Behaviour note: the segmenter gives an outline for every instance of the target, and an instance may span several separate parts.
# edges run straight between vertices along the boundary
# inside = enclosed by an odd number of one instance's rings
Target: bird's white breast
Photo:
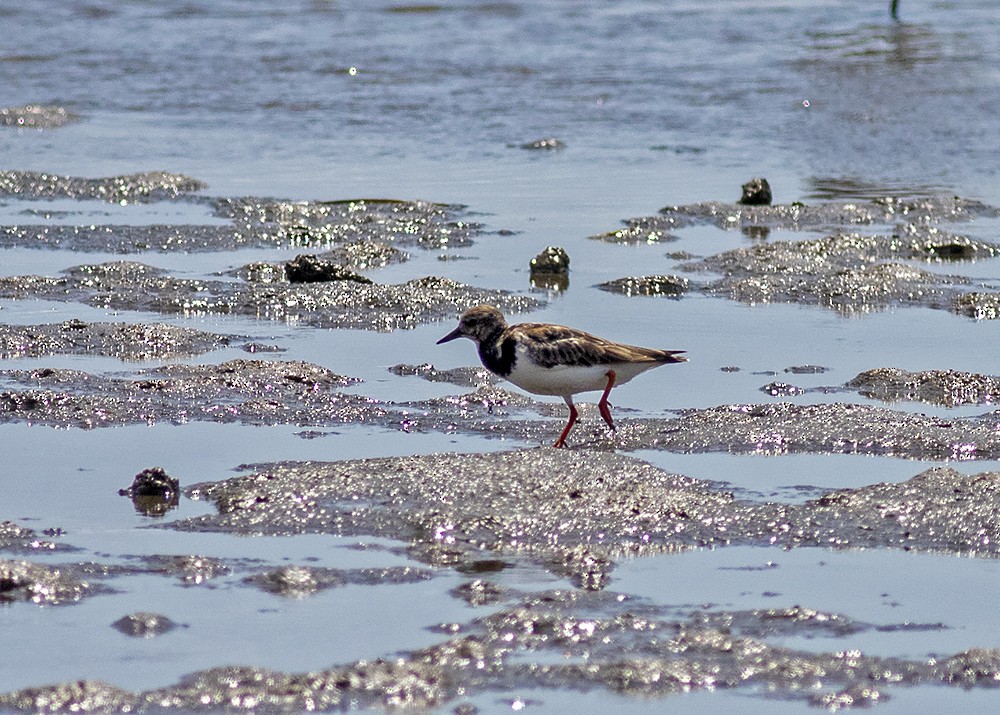
[[[583,392],[604,390],[607,386],[609,369],[615,371],[615,385],[626,383],[640,373],[659,365],[655,362],[627,363],[588,366],[574,365],[555,365],[551,367],[544,367],[531,361],[526,348],[519,345],[516,349],[514,367],[507,379],[516,386],[535,394],[565,396]]]

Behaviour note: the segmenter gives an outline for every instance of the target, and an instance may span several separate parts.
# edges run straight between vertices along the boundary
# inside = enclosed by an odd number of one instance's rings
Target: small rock
[[[132,485],[128,488],[119,490],[119,496],[128,496],[132,501],[136,511],[147,516],[161,516],[179,504],[179,480],[171,477],[159,466],[144,470],[135,476]]]
[[[111,624],[114,628],[124,634],[131,637],[151,638],[169,631],[177,627],[176,623],[166,616],[150,612],[137,612],[123,617]]]
[[[550,137],[536,140],[522,144],[519,148],[530,150],[561,150],[566,148],[566,143],[556,138]]]
[[[569,288],[569,255],[562,247],[549,246],[531,260],[529,265],[531,286],[536,289],[563,292]]]
[[[531,274],[541,273],[558,274],[565,274],[569,272],[569,268],[570,260],[567,252],[563,248],[554,246],[548,246],[540,253],[531,259],[529,266]]]
[[[771,205],[772,201],[772,191],[766,179],[761,177],[756,177],[742,185],[742,195],[738,202],[739,204],[748,205]]]

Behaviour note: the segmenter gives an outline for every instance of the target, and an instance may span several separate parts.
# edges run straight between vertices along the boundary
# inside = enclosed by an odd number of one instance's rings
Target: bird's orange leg
[[[578,417],[578,412],[570,396],[563,398],[569,408],[569,419],[567,424],[559,437],[552,446],[555,448],[561,448],[565,446],[565,441],[570,431],[576,422]]]
[[[609,394],[615,383],[616,378],[616,374],[614,370],[610,370],[605,374],[608,378],[608,382],[598,405],[600,413],[612,432],[616,432],[616,428],[612,420],[608,398]]]

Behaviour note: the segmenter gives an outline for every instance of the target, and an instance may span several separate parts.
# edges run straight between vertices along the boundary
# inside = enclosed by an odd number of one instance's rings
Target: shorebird
[[[617,343],[573,328],[543,323],[524,323],[509,325],[500,311],[491,305],[481,305],[469,309],[462,315],[457,328],[436,342],[440,344],[460,338],[468,338],[477,344],[480,358],[486,369],[533,394],[562,396],[569,409],[569,420],[553,447],[564,447],[566,438],[579,417],[572,395],[590,391],[604,391],[598,404],[600,413],[612,432],[616,429],[611,416],[608,397],[613,387],[627,382],[641,373],[664,364],[684,362],[688,359],[679,355],[685,351],[652,349]]]

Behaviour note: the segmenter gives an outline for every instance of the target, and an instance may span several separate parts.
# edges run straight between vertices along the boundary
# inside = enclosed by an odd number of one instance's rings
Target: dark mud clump
[[[28,105],[20,107],[0,108],[0,126],[23,128],[46,129],[58,128],[80,119],[77,115],[62,107],[57,106]]]
[[[239,340],[240,336],[229,336],[210,333],[190,328],[159,324],[111,323],[89,323],[75,319],[56,324],[28,325],[0,325],[0,359],[63,354],[99,355],[125,360],[140,361],[194,355],[230,346],[232,340]]]
[[[156,268],[136,262],[113,262],[103,264],[76,266],[60,277],[24,276],[0,278],[0,297],[78,302],[105,309],[138,311],[188,315],[233,314],[276,320],[294,320],[317,327],[389,330],[412,328],[420,324],[453,317],[460,307],[491,302],[506,311],[518,312],[537,307],[541,302],[533,297],[513,295],[504,291],[480,289],[444,278],[428,277],[414,279],[401,284],[364,284],[353,281],[336,281],[332,283],[242,283],[230,281],[175,278]]]
[[[560,292],[567,290],[569,286],[569,273],[570,259],[568,253],[562,247],[550,246],[531,259],[529,266],[531,286],[536,289]]]
[[[302,254],[284,265],[285,278],[291,283],[311,283],[341,281],[351,281],[366,284],[373,284],[372,280],[345,267],[318,257],[314,255]]]
[[[763,177],[754,178],[741,186],[741,197],[738,202],[742,205],[765,206],[770,206],[773,200],[771,188],[768,181]]]
[[[532,274],[540,273],[547,274],[566,274],[569,272],[570,260],[567,252],[563,248],[555,246],[548,246],[531,260],[529,264],[529,269]]]
[[[360,241],[339,246],[334,249],[309,257],[322,264],[329,264],[337,267],[341,270],[350,270],[354,276],[363,277],[352,271],[376,269],[391,264],[404,262],[409,259],[409,255],[392,246],[368,241]],[[245,281],[260,283],[273,283],[290,282],[287,263],[256,262],[227,273]],[[373,282],[365,278],[362,282]]]
[[[26,199],[70,198],[79,200],[94,199],[117,203],[145,202],[172,199],[206,189],[207,185],[200,181],[183,175],[157,171],[139,173],[128,175],[93,179],[27,171],[2,171],[0,175],[0,196],[5,195]]]
[[[135,476],[129,488],[119,490],[119,495],[128,497],[132,500],[135,510],[143,515],[156,517],[163,516],[168,510],[178,507],[180,494],[180,480],[169,476],[160,466],[141,471]]]
[[[261,466],[258,472],[190,489],[191,497],[212,500],[219,514],[170,523],[169,527],[194,531],[279,535],[314,533],[387,538],[404,542],[417,560],[461,569],[485,559],[526,557],[572,579],[583,589],[604,589],[616,558],[736,544],[857,548],[893,548],[995,557],[1000,555],[1000,472],[967,476],[946,468],[930,469],[906,482],[833,492],[800,505],[738,500],[709,483],[667,473],[640,461],[609,453],[576,453],[545,448],[515,452],[358,460],[330,463],[284,463]]]
[[[910,372],[897,368],[879,368],[861,373],[847,383],[847,387],[858,390],[862,395],[887,402],[906,401],[917,401],[951,407],[969,404],[994,404],[1000,401],[1000,379],[995,377],[949,370],[937,370]]]
[[[687,278],[669,275],[654,275],[652,276],[630,277],[621,278],[600,284],[596,287],[602,290],[627,296],[650,296],[681,297],[689,288],[690,282]]]

